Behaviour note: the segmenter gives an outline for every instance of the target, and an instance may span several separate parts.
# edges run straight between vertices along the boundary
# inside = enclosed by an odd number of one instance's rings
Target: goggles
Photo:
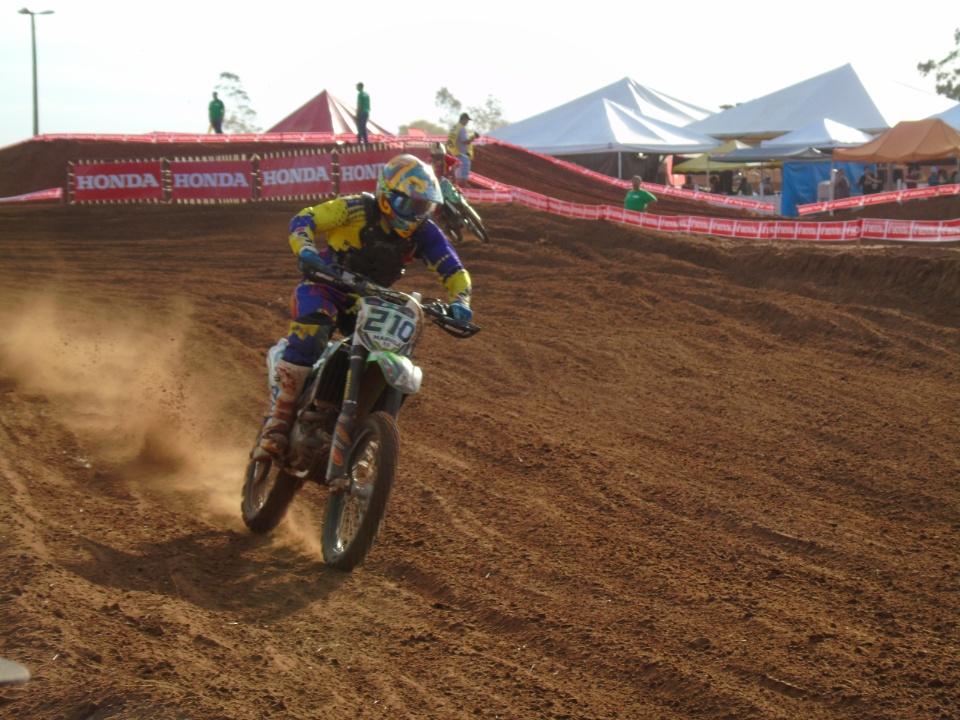
[[[398,193],[392,193],[388,200],[390,206],[397,216],[409,220],[421,220],[429,216],[436,209],[436,203],[425,199],[417,199],[408,197]]]

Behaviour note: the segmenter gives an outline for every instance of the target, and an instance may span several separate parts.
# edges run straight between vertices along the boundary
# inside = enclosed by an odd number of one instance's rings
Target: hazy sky
[[[389,130],[418,119],[439,120],[435,92],[445,85],[465,106],[482,105],[489,95],[499,100],[508,121],[522,120],[625,77],[689,103],[715,110],[722,104],[744,102],[849,63],[866,76],[880,75],[932,93],[934,82],[917,74],[917,62],[943,59],[955,46],[952,33],[960,24],[958,0],[926,0],[908,12],[886,12],[882,6],[839,0],[808,0],[804,3],[691,1],[642,4],[602,0],[574,4],[575,10],[562,10],[563,4],[492,0],[456,3],[366,1],[362,3],[284,0],[267,4],[172,0],[150,3],[110,0],[28,0],[31,11],[53,10],[55,14],[36,17],[40,133],[84,133],[207,132],[206,106],[222,71],[238,74],[262,129],[272,126],[324,89],[353,106],[356,81],[363,81],[372,99],[371,119]],[[0,147],[31,137],[33,124],[30,16],[17,14],[24,1],[0,0]]]

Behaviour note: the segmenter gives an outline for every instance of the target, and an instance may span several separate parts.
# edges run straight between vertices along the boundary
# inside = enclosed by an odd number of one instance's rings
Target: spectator
[[[849,198],[851,194],[851,190],[849,182],[846,177],[843,169],[837,169],[834,181],[833,190],[833,199],[842,199]]]
[[[914,163],[909,163],[907,169],[907,171],[904,182],[904,187],[907,189],[914,189],[917,187],[920,180],[920,173],[919,166]]]
[[[878,193],[882,188],[882,183],[880,179],[873,174],[871,166],[866,165],[863,173],[855,185],[861,189],[862,195]]]
[[[224,104],[218,97],[218,93],[213,91],[212,96],[213,98],[208,107],[208,113],[211,129],[217,134],[223,134],[222,125],[225,114],[225,108]]]
[[[625,209],[638,212],[644,212],[647,206],[651,203],[656,201],[657,199],[653,194],[641,188],[642,180],[641,176],[633,176],[632,181],[632,190],[628,191],[625,197],[624,204]]]
[[[709,179],[709,192],[715,194],[719,194],[719,178],[715,175],[711,175]]]
[[[736,194],[741,195],[747,195],[752,196],[754,193],[752,185],[744,173],[740,177],[737,189]]]
[[[685,180],[682,186],[682,189],[691,190],[695,190],[695,186],[691,175],[685,175]]]
[[[467,113],[462,113],[459,118],[459,122],[450,131],[447,137],[447,151],[461,162],[456,185],[464,187],[468,184],[472,161],[474,153],[473,148],[473,142],[479,137],[479,133],[468,134],[466,128],[471,119]]]
[[[929,175],[927,183],[929,187],[934,187],[940,184],[940,175],[939,171],[937,167],[932,167]]]
[[[771,196],[775,195],[774,190],[772,183],[772,176],[765,176],[761,182],[761,196]]]
[[[368,94],[364,90],[364,83],[358,81],[356,88],[358,92],[357,99],[356,115],[358,132],[357,135],[358,144],[369,144],[369,139],[367,129],[367,124],[370,112],[370,99]]]

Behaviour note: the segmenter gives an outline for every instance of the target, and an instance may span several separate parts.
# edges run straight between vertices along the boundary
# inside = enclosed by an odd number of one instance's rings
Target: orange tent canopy
[[[960,157],[960,132],[939,118],[929,118],[924,120],[912,121],[902,121],[863,145],[851,148],[838,148],[833,151],[833,160],[838,161],[869,162],[895,162],[902,163],[941,160]]]

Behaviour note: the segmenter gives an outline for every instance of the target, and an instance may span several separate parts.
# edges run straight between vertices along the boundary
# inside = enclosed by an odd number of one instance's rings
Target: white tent
[[[822,118],[807,125],[773,139],[762,141],[760,147],[806,146],[821,149],[861,145],[873,139],[873,135],[827,118]]]
[[[868,79],[848,64],[841,67],[759,98],[741,104],[688,125],[688,129],[723,139],[736,138],[747,141],[772,138],[802,128],[826,118],[865,132],[875,133],[884,131],[902,120],[920,119],[946,110],[955,105],[954,101],[886,79]]]
[[[592,104],[599,99],[610,100],[644,117],[681,127],[710,116],[713,111],[690,104],[657,91],[644,87],[631,78],[627,77],[563,104],[490,133],[494,137],[509,141],[505,134],[513,135],[526,132],[529,127],[541,127],[560,122],[568,115],[575,114],[579,115],[583,106]]]
[[[955,129],[960,130],[960,103],[958,103],[953,107],[932,117],[939,118]]]
[[[546,155],[564,157],[568,160],[622,178],[626,174],[641,174],[633,161],[641,153],[660,155],[702,153],[718,147],[721,143],[713,138],[642,115],[614,101],[599,97],[588,97],[526,120],[492,131],[488,136]]]
[[[715,148],[722,144],[707,136],[685,130],[685,125],[710,115],[711,111],[644,87],[629,77],[618,81],[542,113],[491,131],[488,136],[546,155],[559,156],[597,171],[620,177],[641,173],[655,157],[639,158],[639,152],[656,156],[677,153],[696,154]]]
[[[735,149],[725,153],[718,152],[710,153],[710,162],[771,162],[794,161],[829,161],[831,157],[830,151],[835,148],[859,146],[873,139],[873,135],[825,118],[821,118],[807,125],[773,139],[763,140],[757,148]]]
[[[619,152],[646,152],[663,154],[704,152],[718,147],[721,143],[710,137],[644,116],[612,100],[601,98],[592,98],[576,104],[564,106],[564,113],[549,112],[488,133],[491,137],[547,155],[562,155]]]

